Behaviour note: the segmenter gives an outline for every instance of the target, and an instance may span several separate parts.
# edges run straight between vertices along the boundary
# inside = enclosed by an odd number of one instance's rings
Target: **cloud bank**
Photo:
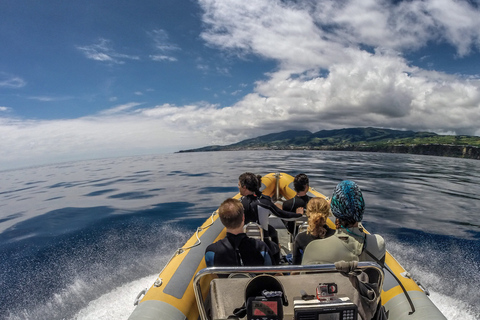
[[[238,97],[238,102],[228,106],[214,105],[207,102],[178,106],[161,102],[155,106],[147,106],[140,102],[129,102],[88,117],[67,120],[41,121],[0,118],[0,135],[9,138],[0,140],[0,149],[10,151],[1,160],[6,166],[35,157],[49,161],[177,150],[213,144],[226,144],[263,134],[290,129],[305,129],[313,131],[346,127],[369,126],[447,133],[480,135],[480,75],[449,74],[420,68],[405,58],[407,54],[432,44],[447,44],[455,48],[457,59],[480,51],[480,9],[468,1],[436,0],[391,2],[379,0],[352,1],[324,0],[287,1],[269,0],[244,1],[228,0],[199,0],[204,28],[200,35],[205,44],[223,52],[232,59],[245,59],[254,56],[275,62],[277,67],[256,83],[252,91]],[[116,53],[108,40],[100,39],[95,45],[77,47],[87,58],[102,62],[122,64],[139,57]],[[148,56],[155,61],[178,61],[171,54],[181,48],[169,42],[168,36],[162,29],[149,33],[153,40],[156,54]],[[0,86],[16,88],[26,85],[22,79],[14,77],[4,78]]]

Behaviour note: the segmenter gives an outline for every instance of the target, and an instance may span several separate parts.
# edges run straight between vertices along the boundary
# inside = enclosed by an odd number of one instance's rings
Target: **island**
[[[343,151],[378,152],[389,153],[402,153],[475,159],[480,160],[480,137],[464,135],[441,135],[430,132],[418,132],[368,127],[366,128],[349,128],[330,130],[323,130],[313,133],[306,130],[291,130],[273,133],[245,140],[229,145],[214,145],[193,149],[177,151],[180,153],[189,152],[225,151],[248,150],[320,150]]]

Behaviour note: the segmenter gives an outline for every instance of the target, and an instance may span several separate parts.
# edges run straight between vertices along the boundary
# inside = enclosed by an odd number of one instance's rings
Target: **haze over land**
[[[463,135],[480,135],[480,12],[478,3],[465,0],[361,1],[311,0],[295,1],[263,0],[251,1],[215,0],[122,2],[103,0],[93,2],[52,0],[48,2],[5,0],[0,3],[0,94],[0,170],[25,166],[82,159],[171,152],[208,145],[226,144],[284,130],[308,130],[312,132],[353,127],[375,127]]]

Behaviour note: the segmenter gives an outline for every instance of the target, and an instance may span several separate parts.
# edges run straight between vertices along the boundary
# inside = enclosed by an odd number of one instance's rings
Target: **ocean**
[[[294,175],[304,171],[310,178],[310,184],[319,191],[330,196],[336,184],[345,178],[356,181],[362,190],[366,201],[364,224],[370,232],[381,234],[385,239],[387,248],[400,263],[429,290],[431,299],[449,319],[480,319],[480,221],[480,161],[417,155],[321,151],[236,151],[232,152],[186,153],[81,161],[0,172],[0,319],[127,319],[134,308],[133,301],[141,290],[151,285],[176,248],[181,246],[223,200],[236,194],[238,176],[245,171],[257,173],[284,172]]]

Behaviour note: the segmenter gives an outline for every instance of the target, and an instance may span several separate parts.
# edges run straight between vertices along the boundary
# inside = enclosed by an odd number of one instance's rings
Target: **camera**
[[[337,284],[333,283],[321,283],[317,286],[316,291],[316,295],[318,300],[330,300],[335,297],[338,292]]]

